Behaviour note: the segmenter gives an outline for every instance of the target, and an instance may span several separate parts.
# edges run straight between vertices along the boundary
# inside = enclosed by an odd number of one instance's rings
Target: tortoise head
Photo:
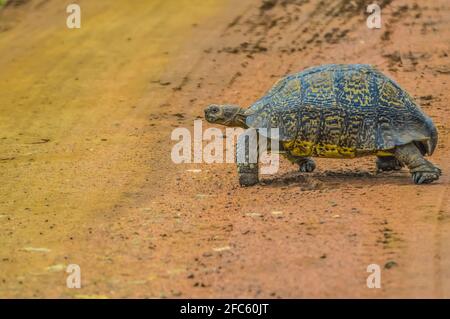
[[[210,123],[214,123],[232,127],[240,127],[247,128],[246,121],[245,109],[240,108],[239,106],[231,105],[220,105],[212,104],[206,107],[204,111],[206,120]]]

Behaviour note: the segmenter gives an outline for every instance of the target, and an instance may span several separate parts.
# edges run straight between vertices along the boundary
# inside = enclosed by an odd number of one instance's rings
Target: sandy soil
[[[365,1],[208,1],[78,1],[82,9],[82,29],[70,30],[65,27],[65,6],[73,1],[55,0],[15,1],[0,12],[0,297],[116,298],[120,297],[450,297],[449,127],[450,109],[447,105],[450,69],[450,4],[446,1],[382,1],[383,26],[379,31],[366,28]],[[415,97],[439,128],[440,142],[432,160],[445,172],[437,184],[413,186],[407,171],[376,174],[373,157],[356,160],[317,160],[318,168],[312,174],[300,174],[285,160],[278,175],[264,178],[262,184],[249,188],[239,188],[234,164],[173,164],[170,158],[172,129],[180,126],[192,129],[194,120],[202,117],[205,105],[225,102],[247,106],[261,96],[281,75],[324,63],[372,63],[394,78]],[[81,265],[82,289],[67,289],[65,267],[69,264]],[[374,262],[382,267],[382,289],[368,289],[366,267]]]

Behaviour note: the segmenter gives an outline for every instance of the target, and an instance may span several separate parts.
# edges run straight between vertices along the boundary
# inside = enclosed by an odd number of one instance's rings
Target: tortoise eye
[[[219,111],[220,110],[216,107],[213,107],[211,110],[212,113],[218,113]]]

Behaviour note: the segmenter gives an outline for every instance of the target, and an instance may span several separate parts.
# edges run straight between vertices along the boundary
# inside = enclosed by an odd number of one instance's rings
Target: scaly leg
[[[252,129],[248,129],[238,137],[238,140],[236,146],[237,168],[238,168],[239,182],[241,186],[251,186],[256,184],[259,182],[258,171],[258,143],[257,134],[256,130]]]
[[[401,163],[405,163],[411,172],[413,181],[417,184],[430,183],[433,181],[438,179],[441,174],[441,170],[430,162],[425,159],[420,151],[413,143],[410,143],[402,146],[398,146],[395,150],[395,156]]]
[[[394,156],[378,156],[376,162],[376,166],[378,171],[387,171],[400,170],[404,165]]]

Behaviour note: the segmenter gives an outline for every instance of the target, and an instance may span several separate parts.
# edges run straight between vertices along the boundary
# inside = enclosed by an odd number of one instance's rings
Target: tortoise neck
[[[237,127],[248,128],[247,124],[246,123],[246,109],[244,109],[238,106],[230,105],[224,105],[223,107],[222,105],[223,116],[225,120],[222,123],[223,125],[231,127]]]
[[[245,113],[246,110],[241,108],[239,108],[236,113],[233,117],[231,122],[232,126],[244,128],[248,128],[246,121],[247,116]]]

